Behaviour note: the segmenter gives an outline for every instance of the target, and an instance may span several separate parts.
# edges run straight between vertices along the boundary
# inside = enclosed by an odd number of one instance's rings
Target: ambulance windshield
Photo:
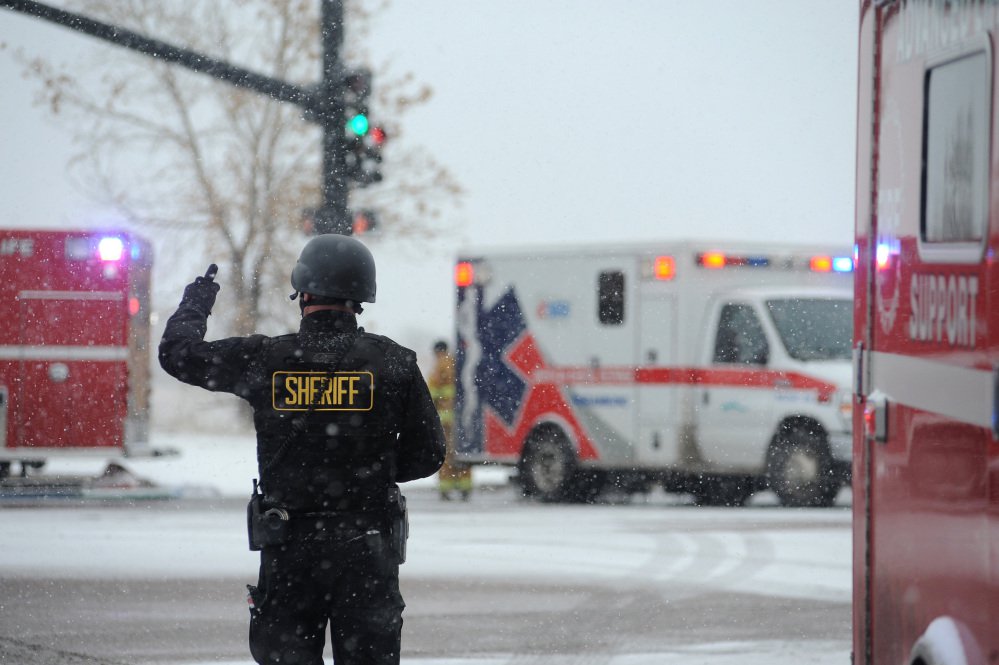
[[[820,360],[851,360],[852,327],[853,321],[852,303],[849,299],[816,298],[810,299],[795,298],[767,300],[767,306],[788,354],[795,359],[803,361]]]

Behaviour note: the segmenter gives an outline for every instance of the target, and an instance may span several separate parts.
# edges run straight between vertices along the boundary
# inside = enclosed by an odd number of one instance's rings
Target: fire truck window
[[[923,241],[935,243],[977,242],[983,238],[987,216],[988,155],[990,143],[989,98],[989,72],[988,61],[983,51],[941,64],[926,73],[922,226]]]
[[[715,344],[714,363],[758,365],[766,365],[769,357],[769,348],[765,333],[754,310],[749,305],[728,304],[722,308]]]
[[[624,274],[619,271],[606,271],[599,273],[598,284],[598,317],[601,324],[610,325],[623,325],[625,308],[624,297]]]

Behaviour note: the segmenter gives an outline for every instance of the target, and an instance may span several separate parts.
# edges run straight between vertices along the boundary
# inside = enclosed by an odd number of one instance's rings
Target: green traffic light
[[[357,136],[364,136],[369,131],[369,122],[367,118],[364,114],[355,114],[347,123],[347,129],[348,129]]]

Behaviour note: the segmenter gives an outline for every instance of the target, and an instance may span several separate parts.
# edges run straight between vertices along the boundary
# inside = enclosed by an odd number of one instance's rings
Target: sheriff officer
[[[178,310],[169,318],[159,349],[160,364],[169,374],[186,383],[239,396],[253,406],[261,496],[255,492],[251,549],[261,549],[259,581],[250,591],[250,650],[257,663],[321,665],[327,623],[336,664],[399,664],[403,603],[397,578],[407,532],[397,483],[433,475],[441,466],[445,452],[444,434],[427,386],[417,366],[415,353],[388,338],[364,332],[356,323],[364,302],[375,302],[375,262],[369,250],[357,239],[333,234],[315,237],[306,244],[290,277],[303,314],[298,333],[274,337],[255,335],[207,342],[203,340],[219,286],[214,282],[214,267],[186,287]]]

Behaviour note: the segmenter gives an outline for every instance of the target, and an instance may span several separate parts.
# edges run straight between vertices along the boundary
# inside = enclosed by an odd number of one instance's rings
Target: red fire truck
[[[14,462],[24,469],[42,465],[47,458],[68,455],[141,454],[148,449],[148,424],[150,380],[149,331],[151,252],[148,243],[131,234],[76,231],[0,230],[0,461],[0,477],[9,474]]]
[[[999,33],[999,4],[993,1],[862,0],[860,9],[855,301],[854,516],[854,660],[856,664],[982,665],[999,662],[999,439],[997,433],[999,339],[999,267],[999,153],[994,40]]]

